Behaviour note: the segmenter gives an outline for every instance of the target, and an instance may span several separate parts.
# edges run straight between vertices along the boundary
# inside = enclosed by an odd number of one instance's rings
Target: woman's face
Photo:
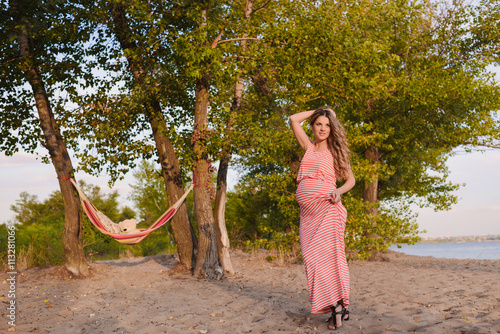
[[[331,129],[330,128],[330,123],[328,118],[324,116],[319,116],[312,125],[313,135],[314,133],[315,140],[317,143],[326,140],[330,134]]]

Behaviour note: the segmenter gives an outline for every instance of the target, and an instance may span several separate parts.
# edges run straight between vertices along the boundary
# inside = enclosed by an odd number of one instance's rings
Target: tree
[[[83,137],[90,142],[79,155],[85,170],[92,174],[98,173],[105,166],[113,181],[135,166],[135,162],[138,158],[149,159],[155,151],[162,169],[162,174],[170,203],[175,203],[184,193],[184,181],[179,162],[171,140],[173,127],[168,123],[162,108],[170,107],[184,98],[177,85],[172,64],[171,35],[183,30],[183,25],[190,25],[183,22],[182,6],[162,1],[139,3],[132,1],[103,1],[95,6],[90,19],[98,24],[99,37],[90,44],[89,53],[93,57],[89,61],[90,69],[101,68],[109,74],[110,81],[96,78],[96,91],[83,98],[78,98],[74,101],[82,106],[82,113],[76,118],[67,119],[70,126],[78,130],[85,129]],[[189,221],[186,205],[182,205],[172,220],[171,224],[181,264],[190,269],[194,267],[197,242],[193,229]],[[116,96],[109,92],[117,86],[122,86]],[[171,96],[170,91],[177,89],[177,96]],[[150,144],[150,134],[154,140],[154,145]]]
[[[146,115],[151,125],[158,155],[160,161],[167,191],[169,195],[171,204],[175,202],[184,194],[184,187],[181,176],[180,167],[173,147],[167,135],[167,126],[161,109],[159,100],[153,96],[146,100],[144,106]],[[126,16],[125,7],[119,2],[114,5],[112,12],[113,16],[113,27],[115,35],[120,44],[123,51],[127,58],[129,65],[134,77],[138,84],[144,84],[144,78],[147,74],[146,68],[141,56],[142,50],[137,54],[138,45],[135,41]],[[174,233],[174,237],[177,243],[180,262],[188,268],[191,268],[196,250],[196,239],[192,231],[192,227],[189,221],[187,208],[184,203],[173,218],[171,223]]]
[[[195,179],[204,185],[207,180],[205,171],[210,169],[208,158],[215,157],[219,160],[219,166],[213,215],[209,214],[210,204],[209,196],[205,189],[194,189],[200,241],[201,246],[203,236],[208,236],[204,245],[206,252],[199,252],[196,270],[201,272],[202,263],[207,263],[202,254],[207,253],[206,258],[215,266],[216,256],[212,254],[214,248],[212,239],[215,235],[212,223],[217,229],[217,239],[219,259],[225,271],[229,272],[233,271],[229,255],[229,240],[225,226],[225,204],[228,167],[232,154],[239,151],[235,149],[242,140],[238,138],[240,134],[236,129],[241,117],[238,113],[246,111],[241,109],[245,82],[249,80],[250,72],[256,71],[254,59],[262,52],[262,46],[256,45],[248,46],[251,40],[259,41],[258,32],[262,22],[261,17],[252,17],[255,13],[268,7],[269,1],[261,1],[257,7],[255,1],[246,0],[228,3],[213,1],[195,3],[192,8],[193,21],[199,21],[199,29],[179,38],[175,43],[183,60],[180,67],[187,78],[192,78],[195,86],[194,127],[191,139],[194,149]],[[269,14],[261,16],[268,18]]]
[[[220,149],[215,202],[214,207],[214,216],[218,230],[218,240],[219,257],[225,270],[231,273],[233,269],[229,257],[229,240],[226,229],[225,209],[227,186],[227,175],[232,155],[237,154],[245,141],[240,139],[241,132],[236,129],[244,127],[239,125],[249,111],[242,107],[247,101],[244,100],[244,95],[247,91],[245,84],[249,83],[252,75],[258,76],[258,66],[256,66],[256,58],[262,55],[264,44],[261,43],[260,32],[272,20],[274,13],[274,7],[279,4],[272,4],[268,1],[245,0],[231,3],[233,9],[229,14],[231,24],[224,27],[223,40],[216,41],[218,46],[224,43],[230,43],[223,55],[222,61],[227,63],[227,58],[235,57],[235,67],[227,66],[228,82],[216,88],[217,96],[213,99],[219,115],[227,113],[225,127],[219,131]],[[223,109],[228,103],[226,94],[219,93],[226,90],[232,93],[229,111]]]
[[[214,213],[215,224],[217,228],[217,240],[219,259],[224,270],[232,274],[234,271],[229,255],[230,241],[227,233],[225,216],[226,206],[227,180],[227,176],[232,153],[233,149],[232,144],[232,140],[234,129],[235,115],[240,111],[243,92],[244,80],[243,70],[239,70],[235,79],[234,92],[230,110],[230,115],[227,121],[224,136],[226,139],[222,145],[217,176],[216,193],[214,207],[213,211]],[[245,29],[242,35],[241,46],[241,51],[245,53],[247,50],[248,26],[253,9],[254,0],[246,0],[243,15]],[[242,61],[240,66],[245,67]]]
[[[199,242],[198,254],[194,274],[198,276],[205,276],[211,278],[219,279],[223,277],[223,270],[220,266],[218,256],[216,227],[211,205],[211,198],[207,187],[210,181],[209,171],[210,167],[206,142],[210,137],[208,125],[208,110],[210,102],[209,83],[209,75],[210,63],[213,58],[210,54],[208,48],[215,48],[221,35],[220,33],[211,44],[207,45],[208,37],[208,16],[215,12],[210,3],[201,3],[193,11],[199,10],[199,33],[195,33],[190,37],[194,39],[191,45],[195,48],[199,48],[202,52],[207,53],[207,59],[198,60],[199,70],[198,74],[194,76],[195,82],[195,97],[194,120],[192,140],[193,146],[193,161],[196,167],[193,176],[197,184],[194,190],[195,210],[198,228]]]
[[[348,231],[356,231],[376,237],[372,240],[356,233],[359,240],[365,240],[369,251],[386,248],[391,243],[402,241],[397,236],[414,235],[416,228],[406,224],[412,220],[408,204],[415,203],[421,206],[433,206],[437,209],[447,209],[457,200],[450,192],[458,187],[447,181],[446,161],[456,147],[466,144],[492,144],[499,138],[498,123],[495,113],[499,106],[499,89],[487,67],[497,58],[499,41],[494,29],[487,26],[499,13],[492,8],[495,2],[485,0],[480,7],[468,6],[460,2],[452,4],[402,1],[364,1],[353,3],[326,1],[315,3],[286,3],[287,19],[281,21],[263,37],[277,47],[261,68],[261,76],[265,78],[276,101],[280,101],[282,111],[292,104],[289,113],[339,103],[336,113],[348,130],[354,173],[363,186],[356,188],[344,199],[364,208],[364,213],[348,224]],[[287,135],[267,134],[263,129],[245,159],[246,166],[254,166],[251,171],[266,180],[266,187],[282,202],[284,211],[294,199],[289,187],[294,151],[294,138],[277,140]],[[286,115],[276,115],[277,122],[285,123]],[[272,148],[278,142],[284,147]]]
[[[80,203],[72,186],[66,179],[73,177],[73,168],[67,149],[67,143],[60,129],[54,114],[64,108],[62,100],[53,99],[58,89],[70,90],[77,85],[81,72],[80,63],[83,56],[81,45],[88,36],[79,26],[80,21],[74,17],[84,3],[78,1],[56,2],[12,0],[7,4],[2,2],[1,22],[2,30],[0,51],[2,49],[0,95],[2,96],[1,137],[0,148],[9,156],[21,148],[29,152],[34,152],[40,142],[48,151],[51,161],[55,168],[64,202],[65,220],[63,234],[63,242],[66,268],[76,276],[85,276],[89,274],[88,267],[83,253]],[[27,88],[24,83],[30,84],[31,92]],[[33,98],[35,103],[36,113],[33,107]],[[54,105],[51,100],[57,101]]]
[[[368,94],[351,97],[351,101],[339,113],[359,137],[351,141],[353,151],[357,153],[361,169],[359,173],[364,183],[362,195],[369,215],[378,216],[379,201],[397,199],[424,206],[433,206],[437,209],[448,209],[457,199],[450,193],[457,187],[446,181],[447,173],[445,162],[455,148],[466,143],[479,143],[497,139],[499,134],[493,130],[498,127],[494,119],[495,112],[499,106],[499,88],[486,69],[491,62],[488,55],[499,40],[478,38],[469,24],[475,20],[475,9],[459,2],[440,11],[439,5],[417,4],[405,1],[396,1],[392,6],[382,3],[367,9],[365,23],[356,25],[349,31],[360,31],[356,43],[364,46],[357,54],[349,55],[349,73],[344,80],[351,83],[353,95],[356,88],[366,86]],[[334,98],[324,85],[320,90],[326,98]],[[368,78],[380,78],[373,84]]]
[[[168,135],[179,149],[180,160],[184,162],[184,169],[194,169],[201,183],[208,167],[208,158],[220,155],[216,151],[220,149],[225,139],[229,138],[230,131],[224,134],[213,132],[201,141],[197,141],[198,129],[194,129],[194,136],[187,135],[192,129],[185,129],[178,135],[179,128],[185,128],[188,120],[194,119],[194,123],[220,128],[219,124],[230,124],[223,106],[228,100],[219,99],[220,106],[212,105],[214,112],[208,113],[208,104],[212,101],[209,97],[201,103],[203,94],[196,93],[204,90],[210,94],[208,82],[225,97],[226,82],[242,84],[241,75],[235,79],[234,73],[235,63],[230,60],[232,56],[226,47],[231,39],[222,47],[218,45],[221,29],[228,21],[222,22],[217,16],[218,12],[229,18],[230,7],[218,2],[204,4],[195,2],[183,3],[150,3],[146,6],[135,4],[131,6],[121,1],[115,8],[116,15],[108,23],[109,30],[104,29],[104,33],[119,36],[120,50],[115,57],[124,54],[134,80],[125,86],[128,96],[104,97],[105,91],[96,94],[97,100],[89,99],[80,102],[85,108],[87,125],[75,127],[85,129],[91,143],[82,158],[94,170],[101,170],[104,159],[116,171],[119,164],[126,166],[118,174],[133,166],[133,160],[141,154],[148,159],[150,145],[136,136],[143,129],[144,115],[140,108],[153,109],[158,116],[164,113],[171,123],[163,125],[163,121],[151,122],[155,138],[157,137],[154,127],[162,125],[157,135]],[[199,37],[207,32],[198,28],[200,12],[205,5],[209,10],[207,30],[210,34],[209,38]],[[227,178],[227,165],[231,148],[227,144],[223,149],[227,163],[221,163],[219,185]],[[231,21],[226,31],[231,38],[239,25]],[[226,270],[232,272],[227,250],[222,260]],[[184,152],[192,151],[191,139],[196,150],[204,151],[202,161],[199,155]],[[96,148],[102,159],[86,154]],[[224,230],[222,219],[218,224],[220,236]],[[196,96],[192,102],[187,102],[189,93]],[[98,45],[92,54],[102,53]],[[219,196],[217,202],[222,203],[225,197]],[[225,192],[219,187],[219,195]],[[98,63],[107,63],[105,58]],[[189,92],[183,96],[181,90]],[[225,248],[229,245],[225,237]],[[216,212],[221,213],[219,204]],[[246,26],[239,29],[245,32]],[[140,83],[136,77],[141,77]]]

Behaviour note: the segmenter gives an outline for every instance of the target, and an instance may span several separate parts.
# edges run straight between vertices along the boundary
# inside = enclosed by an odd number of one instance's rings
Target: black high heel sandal
[[[349,310],[347,308],[343,307],[341,313],[342,311],[342,318],[341,316],[342,321],[348,321],[350,317],[349,314]]]
[[[350,313],[349,312],[339,301],[334,308],[334,306],[331,306],[332,312],[332,316],[325,321],[328,322],[333,321],[334,328],[331,328],[329,324],[328,327],[331,330],[335,330],[338,328],[337,325],[336,315],[338,314],[341,315],[342,322],[343,321],[346,314],[348,315]],[[336,310],[338,306],[340,306],[342,307],[340,311],[336,311]],[[345,321],[349,320],[349,316],[346,317],[348,318]]]

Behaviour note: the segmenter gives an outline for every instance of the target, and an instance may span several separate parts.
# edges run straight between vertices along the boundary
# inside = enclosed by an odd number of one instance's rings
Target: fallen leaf
[[[214,317],[218,314],[214,313],[209,314],[210,316]]]

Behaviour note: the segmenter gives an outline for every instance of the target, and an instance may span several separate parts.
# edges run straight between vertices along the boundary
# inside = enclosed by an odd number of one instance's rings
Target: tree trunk
[[[230,159],[231,157],[231,140],[226,140],[225,144],[222,148],[222,156],[220,160],[217,178],[217,182],[216,195],[214,209],[214,216],[217,228],[217,240],[219,257],[224,270],[229,273],[234,273],[234,271],[229,253],[230,243],[226,228],[225,215],[225,207],[227,188],[227,177]],[[233,121],[233,116],[240,110],[243,88],[243,79],[238,77],[235,87],[235,91],[231,108],[231,115],[229,118],[226,128],[226,136],[229,137],[234,130]]]
[[[370,178],[364,182],[363,196],[363,200],[366,206],[365,213],[371,217],[375,217],[379,215],[378,209],[378,205],[379,201],[378,196],[378,174],[375,172]],[[364,154],[366,159],[373,165],[379,164],[381,156],[376,146],[372,146],[365,150]],[[375,260],[379,257],[377,252],[369,246],[366,250],[371,253],[370,260]],[[365,235],[370,238],[378,238],[378,234],[371,234],[367,232]],[[374,228],[377,226],[375,219],[371,218],[371,223]]]
[[[146,117],[147,116],[151,126],[166,188],[169,203],[175,203],[184,194],[184,186],[182,181],[179,163],[173,146],[170,141],[167,135],[167,126],[161,110],[161,105],[156,97],[153,97],[144,104]],[[196,255],[197,242],[192,225],[189,220],[188,212],[186,204],[184,203],[173,218],[171,224],[175,242],[176,242],[180,263],[190,269],[194,268]],[[116,4],[113,8],[113,26],[116,37],[124,51],[130,50],[135,51],[139,49],[135,41],[131,39],[132,35],[125,13],[125,9],[123,4]],[[137,83],[143,83],[146,73],[141,59],[128,55],[127,60],[131,71]]]
[[[153,114],[148,115],[152,129],[158,154],[162,169],[162,173],[166,187],[169,203],[175,203],[184,193],[184,188],[179,165],[173,146],[168,137],[163,134],[166,133],[166,127],[162,112],[158,111]],[[180,263],[190,269],[194,268],[196,259],[197,240],[192,226],[189,220],[188,211],[185,203],[180,206],[178,211],[171,220],[171,225],[179,256]],[[154,109],[160,109],[159,104],[154,104],[158,107]]]
[[[378,174],[375,173],[374,175],[371,175],[370,179],[365,181],[364,185],[363,194],[363,201],[370,206],[364,210],[366,213],[372,216],[378,216],[378,207],[374,205],[378,204]],[[372,146],[365,151],[365,158],[370,161],[371,164],[374,165],[379,163],[379,158],[378,147]]]
[[[65,266],[74,276],[89,276],[89,271],[83,248],[83,237],[80,210],[80,202],[71,183],[60,178],[69,178],[73,176],[73,167],[64,141],[55,120],[47,95],[41,75],[35,66],[30,64],[30,68],[25,70],[26,77],[32,88],[35,100],[41,126],[45,141],[43,145],[48,149],[52,163],[56,171],[63,200],[65,216],[64,227],[62,238],[65,257]],[[33,57],[28,36],[22,32],[18,32],[18,40],[20,47],[21,56],[27,60]]]
[[[197,257],[194,272],[196,276],[214,279],[220,279],[224,276],[224,272],[219,263],[217,244],[217,232],[211,205],[211,200],[207,185],[210,181],[210,176],[208,172],[209,164],[207,150],[204,142],[209,135],[208,130],[208,126],[209,86],[207,78],[204,77],[196,81],[195,104],[195,121],[193,132],[194,152],[196,168],[195,171],[195,179],[198,186],[194,188],[195,211],[198,227],[199,240]]]
[[[227,176],[231,152],[223,152],[223,156],[219,163],[219,166],[217,178],[217,185],[214,209],[214,217],[217,230],[217,239],[218,253],[221,264],[225,272],[232,274],[234,273],[229,251],[230,247],[230,242],[226,228],[225,217],[225,207],[227,187]]]

